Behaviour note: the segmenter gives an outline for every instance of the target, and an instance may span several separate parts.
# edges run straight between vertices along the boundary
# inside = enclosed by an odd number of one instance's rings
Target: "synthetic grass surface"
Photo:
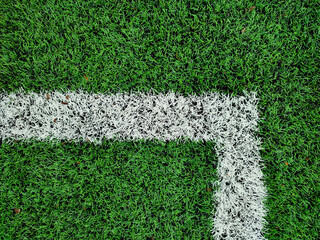
[[[201,1],[134,3],[127,1],[118,1],[107,3],[100,1],[64,1],[60,3],[52,1],[3,1],[0,19],[1,48],[0,69],[0,90],[13,91],[22,86],[25,90],[38,92],[42,89],[50,90],[64,88],[75,90],[79,88],[90,91],[129,91],[133,89],[146,91],[151,88],[161,91],[173,90],[185,95],[189,93],[199,94],[206,91],[218,91],[241,96],[243,89],[258,91],[261,114],[265,119],[260,126],[264,150],[259,151],[267,167],[263,171],[266,176],[269,197],[267,205],[269,209],[266,239],[316,239],[320,237],[320,174],[319,151],[320,142],[319,79],[320,54],[319,41],[320,6],[319,1],[262,1],[252,4],[248,1],[215,2]],[[51,231],[46,228],[53,219],[46,210],[25,214],[24,209],[17,215],[10,208],[20,208],[18,194],[10,202],[1,204],[0,235],[13,238],[28,231],[22,238],[38,238],[35,228],[44,233],[56,233],[57,229]],[[26,159],[34,166],[36,159],[53,147],[40,144],[40,150],[34,149],[32,145],[24,146],[20,151],[10,152],[19,146],[9,147],[3,142],[1,148],[1,172],[5,172],[6,161],[13,164],[23,158],[23,152],[28,152]],[[7,198],[16,188],[9,185],[10,181],[16,181],[18,186],[23,186],[23,180],[12,172],[10,177],[1,179],[1,198]],[[25,224],[24,228],[9,228],[8,215],[18,223]],[[78,147],[72,146],[68,152],[61,147],[60,161]],[[43,214],[43,230],[39,229],[40,221],[24,222]],[[67,213],[58,226],[78,225],[74,222],[68,223]],[[165,233],[154,231],[154,239],[166,239]],[[102,222],[88,219],[90,225],[108,227]],[[203,200],[210,210],[211,194],[207,194]],[[30,208],[43,209],[39,203],[28,204]],[[125,236],[125,228],[120,228],[117,236]],[[87,171],[85,179],[89,181],[95,177],[89,177]],[[198,178],[202,186],[208,181]],[[79,214],[82,206],[79,201],[79,211],[74,215]],[[36,196],[42,191],[34,189]],[[94,152],[94,146],[87,149]],[[77,196],[71,202],[80,200]],[[16,159],[8,159],[8,154]],[[42,181],[39,186],[47,186]],[[60,214],[59,209],[52,214]],[[91,231],[100,231],[91,227]],[[42,235],[49,239],[51,235]],[[207,173],[212,173],[213,166]],[[180,239],[173,234],[173,239]],[[122,218],[117,225],[122,224]]]
[[[207,220],[211,215],[213,204],[211,182],[214,178],[217,160],[213,152],[213,143],[207,143],[197,144],[193,142],[178,144],[173,141],[168,143],[147,141],[127,142],[107,141],[99,147],[91,144],[60,143],[54,146],[40,142],[32,144],[18,144],[11,146],[3,144],[0,153],[2,157],[1,165],[2,173],[1,180],[4,193],[0,197],[0,205],[3,210],[1,218],[7,222],[1,228],[1,236],[7,239],[23,239],[28,236],[50,239],[88,238],[93,239],[119,239],[123,236],[133,239],[144,239],[154,234],[155,238],[166,239],[173,235],[179,239],[210,239],[210,232],[211,222]],[[15,209],[18,205],[22,211],[17,215],[7,209]]]

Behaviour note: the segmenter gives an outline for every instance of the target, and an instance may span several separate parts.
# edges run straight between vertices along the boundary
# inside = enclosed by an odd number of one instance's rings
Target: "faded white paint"
[[[184,97],[174,92],[155,94],[151,92],[147,93],[138,92],[110,94],[95,93],[91,94],[82,91],[27,93],[21,89],[17,92],[8,94],[4,92],[0,96],[0,138],[12,144],[16,138],[28,142],[32,137],[44,141],[74,140],[79,143],[90,140],[96,144],[100,144],[103,138],[124,141],[139,139],[151,139],[184,141],[188,139],[198,142],[203,140],[215,142],[218,159],[218,171],[219,182],[212,182],[213,188],[217,189],[213,194],[216,204],[215,216],[211,218],[213,223],[212,232],[214,239],[264,239],[263,232],[267,210],[264,206],[264,202],[267,196],[267,192],[262,179],[263,175],[259,165],[261,161],[259,154],[261,141],[253,135],[258,129],[258,114],[256,92],[244,92],[244,96],[232,97],[217,93],[207,93],[200,96],[193,96]]]

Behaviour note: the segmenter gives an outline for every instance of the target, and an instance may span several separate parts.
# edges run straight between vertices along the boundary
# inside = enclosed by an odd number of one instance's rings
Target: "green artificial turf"
[[[208,220],[211,215],[213,205],[211,181],[216,180],[215,174],[217,161],[214,152],[212,143],[200,143],[190,142],[184,143],[151,141],[121,142],[107,141],[99,147],[89,143],[80,144],[65,142],[55,145],[39,142],[32,145],[20,142],[12,146],[3,144],[0,150],[2,171],[0,205],[2,210],[1,221],[7,223],[2,225],[0,235],[6,239],[25,239],[29,238],[52,239],[118,239],[122,237],[132,239],[144,239],[153,235],[158,239],[166,239],[173,235],[179,239],[210,239],[210,230],[212,223]],[[15,213],[14,208],[22,210],[19,214]]]
[[[69,89],[73,90],[80,89],[96,92],[110,91],[115,92],[135,90],[148,91],[152,88],[160,92],[175,91],[183,95],[214,91],[243,96],[243,89],[258,92],[260,114],[264,118],[259,125],[262,144],[261,156],[265,163],[264,173],[268,190],[267,239],[320,239],[320,166],[319,156],[320,136],[320,87],[320,49],[319,45],[320,5],[319,0],[299,1],[264,0],[253,3],[249,1],[154,1],[149,3],[134,1],[8,1],[1,2],[0,15],[0,89],[10,92],[22,87],[27,91]],[[0,181],[0,238],[5,239],[130,239],[157,239],[210,239],[210,233],[207,229],[212,223],[207,220],[213,208],[212,193],[206,191],[214,177],[216,158],[211,154],[213,143],[197,144],[155,143],[139,144],[107,141],[103,148],[87,144],[66,143],[54,147],[45,143],[23,144],[19,142],[12,146],[0,141]],[[167,203],[166,207],[160,208],[159,203]],[[22,210],[18,214],[14,212],[14,208]],[[182,161],[189,162],[188,166],[182,165]]]

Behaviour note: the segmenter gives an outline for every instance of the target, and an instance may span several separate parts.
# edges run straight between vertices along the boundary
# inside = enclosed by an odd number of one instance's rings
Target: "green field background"
[[[256,91],[259,98],[259,111],[262,118],[257,136],[261,137],[264,150],[260,151],[266,167],[263,171],[266,177],[268,192],[267,239],[320,239],[320,182],[319,141],[320,105],[319,82],[320,50],[319,45],[320,5],[318,0],[300,1],[221,1],[21,1],[2,0],[0,11],[0,91],[14,92],[21,87],[28,91],[68,89],[72,90],[81,89],[91,92],[111,92],[148,91],[152,88],[158,92],[173,90],[185,96],[211,91],[243,96],[243,90]],[[77,144],[70,142],[54,145],[35,141],[31,145],[19,141],[11,146],[0,139],[0,239],[212,239],[209,230],[212,224],[208,219],[214,209],[210,182],[214,180],[217,160],[211,142],[178,144],[174,142],[119,142],[107,141],[100,147],[89,143]]]

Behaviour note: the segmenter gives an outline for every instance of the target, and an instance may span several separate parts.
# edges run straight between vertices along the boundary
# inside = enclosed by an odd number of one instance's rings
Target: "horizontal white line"
[[[109,139],[114,137],[140,139],[153,139],[174,140],[180,137],[185,137],[196,141],[200,139],[207,140],[212,140],[219,136],[226,135],[230,130],[224,131],[225,127],[230,127],[233,122],[235,128],[238,124],[237,118],[241,117],[247,126],[247,131],[256,126],[257,113],[253,111],[253,104],[249,102],[239,104],[245,97],[231,99],[223,95],[212,93],[201,96],[184,97],[173,92],[156,95],[140,93],[133,93],[129,95],[118,93],[114,95],[89,94],[82,91],[74,92],[64,92],[34,93],[24,94],[20,88],[19,93],[1,94],[0,126],[2,138],[27,139],[33,137],[43,140],[46,138],[71,139],[79,141],[88,139],[99,144],[103,137]],[[240,108],[231,107],[232,103]]]
[[[108,94],[96,93],[92,95],[81,90],[61,92],[56,91],[36,93],[26,93],[21,89],[16,92],[0,94],[0,138],[12,144],[14,138],[29,142],[32,138],[51,141],[59,140],[90,141],[96,144],[101,144],[103,138],[123,140],[148,139],[173,140],[184,141],[188,139],[195,141],[215,141],[218,158],[218,171],[220,190],[214,193],[217,204],[212,233],[215,239],[219,239],[223,236],[227,239],[264,239],[262,235],[262,229],[265,222],[263,218],[267,211],[262,205],[267,195],[266,190],[261,179],[263,176],[258,164],[260,160],[259,151],[260,140],[252,135],[257,131],[258,119],[257,100],[255,91],[250,93],[244,92],[245,96],[231,97],[217,93],[205,93],[199,96],[193,95],[186,97],[172,91],[166,94],[143,93],[139,92]]]

